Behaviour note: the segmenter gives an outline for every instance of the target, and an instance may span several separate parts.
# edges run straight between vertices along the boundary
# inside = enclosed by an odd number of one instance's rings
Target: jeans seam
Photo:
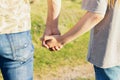
[[[8,40],[11,48],[12,52],[13,59],[16,59],[14,52],[15,54],[15,50],[13,46],[12,47],[12,42],[10,38],[9,34],[6,34]]]

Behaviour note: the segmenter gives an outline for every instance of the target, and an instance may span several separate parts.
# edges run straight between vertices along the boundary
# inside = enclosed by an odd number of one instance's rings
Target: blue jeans
[[[0,34],[0,67],[4,80],[33,80],[33,54],[34,50],[31,39],[30,31],[26,31],[24,32],[17,33],[7,34]]]
[[[95,73],[96,79],[97,80],[120,80],[120,66],[117,66],[109,68],[100,68],[96,66],[94,66]]]

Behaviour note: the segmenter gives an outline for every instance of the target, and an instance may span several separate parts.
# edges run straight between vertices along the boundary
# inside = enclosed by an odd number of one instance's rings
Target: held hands
[[[52,51],[56,51],[60,50],[63,46],[62,41],[61,43],[62,39],[61,41],[61,36],[59,35],[54,35],[50,36],[46,36],[45,38],[45,42],[44,45],[45,43],[44,47],[45,47]]]
[[[46,43],[47,38],[46,40],[47,35],[48,36],[55,35],[60,35],[60,30],[59,32],[58,28],[54,28],[46,27],[46,28],[43,35],[41,39],[42,43],[42,46],[48,48],[49,48],[47,44]]]
[[[41,37],[42,45],[42,46],[47,48],[51,51],[57,51],[61,49],[63,45],[60,43],[60,37],[61,39],[60,32],[58,29],[59,28],[52,28],[46,27],[45,31],[44,32],[42,39]]]

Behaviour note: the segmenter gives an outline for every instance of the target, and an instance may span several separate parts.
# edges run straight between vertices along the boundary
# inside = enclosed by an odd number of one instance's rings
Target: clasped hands
[[[56,51],[60,50],[63,46],[62,42],[60,41],[62,41],[61,36],[59,30],[54,30],[56,31],[52,32],[49,30],[45,30],[43,37],[41,38],[42,44],[42,46],[50,50],[51,51]]]
[[[61,36],[59,35],[51,35],[49,36],[44,36],[42,39],[42,46],[45,47],[51,51],[56,51],[60,50],[63,46],[63,45],[61,41]]]

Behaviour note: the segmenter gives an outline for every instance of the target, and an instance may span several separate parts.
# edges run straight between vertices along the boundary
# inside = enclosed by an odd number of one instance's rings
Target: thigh
[[[3,60],[3,64],[1,70],[4,80],[33,80],[33,57],[29,59],[28,60],[23,62],[10,60],[4,58]]]
[[[16,33],[8,34],[4,34],[0,35],[1,40],[0,41],[0,61],[1,71],[3,75],[4,79],[5,80],[32,80],[33,76],[33,56],[34,48],[32,44],[31,38],[30,31],[26,31],[24,32]]]
[[[95,73],[96,79],[97,80],[120,80],[119,76],[120,78],[120,66],[117,66],[109,68],[101,68],[94,66]]]

